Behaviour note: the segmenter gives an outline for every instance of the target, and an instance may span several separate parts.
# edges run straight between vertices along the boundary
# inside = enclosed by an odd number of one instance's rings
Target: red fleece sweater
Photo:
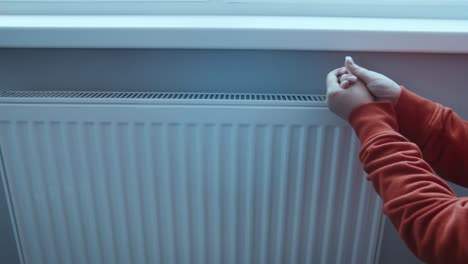
[[[403,88],[402,92],[396,105],[386,102],[380,102],[363,105],[352,112],[349,121],[361,141],[360,158],[371,182],[384,203],[384,211],[398,231],[401,237],[413,253],[425,263],[468,263],[468,197],[458,198],[447,184],[435,175],[434,171],[443,178],[468,188],[468,124],[458,117],[452,110],[418,96]]]

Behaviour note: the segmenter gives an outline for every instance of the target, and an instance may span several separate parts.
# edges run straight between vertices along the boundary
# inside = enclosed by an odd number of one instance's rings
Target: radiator
[[[382,204],[365,178],[357,156],[359,143],[350,127],[327,110],[324,96],[264,94],[228,94],[80,92],[1,92],[0,97],[0,137],[2,176],[21,263],[47,264],[88,263],[173,263],[222,264],[331,263],[377,263],[383,227]]]

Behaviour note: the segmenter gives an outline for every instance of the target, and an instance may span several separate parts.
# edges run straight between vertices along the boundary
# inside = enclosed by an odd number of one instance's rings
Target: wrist
[[[358,137],[362,143],[376,134],[387,131],[398,131],[398,126],[394,109],[393,105],[388,102],[375,102],[373,103],[365,104],[353,110],[348,120],[350,124],[354,129]]]
[[[397,85],[395,85],[395,87],[391,89],[389,95],[385,98],[384,99],[391,102],[394,107],[397,103],[399,98],[400,98],[401,92],[402,91],[401,86]]]
[[[398,84],[395,90],[395,94],[392,98],[392,104],[395,106],[397,103],[400,97],[402,91],[402,87],[399,85]]]

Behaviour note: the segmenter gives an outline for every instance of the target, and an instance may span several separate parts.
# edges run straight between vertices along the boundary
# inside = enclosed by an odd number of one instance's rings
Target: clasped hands
[[[394,81],[382,74],[369,70],[358,65],[354,62],[352,58],[348,56],[345,59],[344,67],[338,68],[330,72],[327,76],[327,103],[330,110],[342,118],[347,120],[354,109],[362,105],[373,102],[386,100],[395,104],[397,101],[401,92],[401,87]]]

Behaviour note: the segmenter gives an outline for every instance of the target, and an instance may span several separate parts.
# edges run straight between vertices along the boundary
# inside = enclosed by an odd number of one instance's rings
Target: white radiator
[[[34,264],[129,263],[261,264],[290,263],[377,263],[383,222],[381,203],[365,178],[357,157],[359,144],[351,128],[328,111],[323,96],[300,95],[208,94],[80,92],[2,92],[0,96],[0,144],[3,169],[1,173],[6,192],[21,262]]]

